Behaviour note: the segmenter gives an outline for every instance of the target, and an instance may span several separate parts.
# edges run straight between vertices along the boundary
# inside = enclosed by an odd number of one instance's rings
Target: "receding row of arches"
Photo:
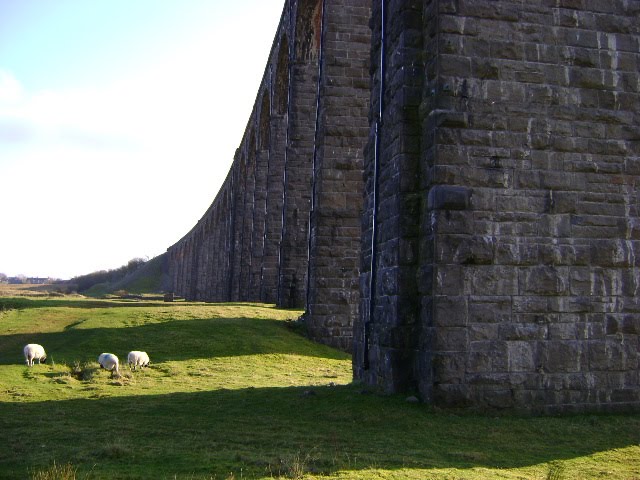
[[[363,202],[363,156],[368,134],[370,35],[370,5],[362,0],[286,0],[278,29],[249,120],[226,179],[211,207],[192,230],[168,250],[171,283],[174,293],[192,300],[215,301],[253,301],[270,303],[289,308],[304,308],[310,334],[318,340],[346,349],[351,347],[354,320],[359,310],[360,249]]]
[[[314,99],[307,94],[313,92],[318,79],[313,77],[319,59],[318,54],[321,22],[322,0],[293,0],[286,3],[273,47],[245,133],[225,182],[209,209],[194,228],[177,243],[168,249],[170,281],[175,293],[189,299],[209,301],[259,301],[299,307],[304,307],[304,293],[300,289],[304,283],[306,251],[303,233],[308,231],[308,215],[309,193],[302,185],[309,182],[309,150],[313,148],[308,129]],[[292,109],[292,98],[297,104]]]

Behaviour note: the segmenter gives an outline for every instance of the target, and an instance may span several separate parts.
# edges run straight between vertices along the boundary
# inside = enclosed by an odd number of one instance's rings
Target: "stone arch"
[[[244,180],[243,221],[242,230],[241,252],[240,273],[240,300],[244,301],[248,300],[251,293],[249,286],[252,258],[252,237],[254,216],[255,192],[256,145],[256,133],[254,128],[251,127],[245,149],[245,156],[246,168]]]
[[[270,104],[270,100],[269,96],[266,92],[263,96],[260,116],[259,129],[259,145],[261,150],[266,150],[269,148],[270,140]]]
[[[322,6],[322,0],[300,0],[298,3],[296,19],[295,48],[295,57],[298,62],[306,62],[317,58],[320,46]]]
[[[240,158],[239,167],[240,167],[239,176],[240,184],[242,185],[241,190],[242,188],[242,193],[244,193],[244,183],[247,173],[247,156],[246,151],[242,151]]]
[[[247,163],[250,167],[251,166],[253,165],[255,160],[256,146],[256,138],[255,131],[252,129],[249,136],[249,140],[247,154]]]
[[[213,212],[213,224],[215,228],[217,228],[219,224],[220,220],[221,209],[219,204],[217,204],[216,207]]]
[[[283,35],[280,44],[280,49],[279,49],[274,88],[274,105],[276,114],[280,115],[284,115],[287,111],[289,83],[289,44],[287,36]]]

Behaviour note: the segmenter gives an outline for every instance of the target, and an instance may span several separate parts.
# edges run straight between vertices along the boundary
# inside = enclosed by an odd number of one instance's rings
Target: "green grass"
[[[156,292],[157,293],[162,291],[163,270],[163,266],[166,254],[162,254],[148,261],[137,270],[126,276],[121,280],[110,286],[109,291],[112,292],[118,290],[125,290],[129,293],[139,294]]]
[[[286,324],[301,313],[259,304],[209,304],[117,301],[113,300],[0,298],[0,478],[145,479],[337,478],[342,479],[640,479],[640,415],[582,415],[551,417],[461,414],[406,402],[403,396],[382,396],[351,382],[350,356],[304,339]],[[150,368],[132,373],[124,366],[119,379],[98,368],[96,357],[105,350],[117,354],[123,362],[129,349],[147,350],[152,362]],[[50,358],[46,364],[25,368],[21,350],[25,342],[43,343]]]

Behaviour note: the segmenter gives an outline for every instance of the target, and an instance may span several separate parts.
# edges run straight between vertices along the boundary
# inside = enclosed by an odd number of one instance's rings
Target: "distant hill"
[[[123,278],[113,282],[107,282],[96,284],[84,292],[84,294],[98,296],[123,291],[132,294],[161,293],[168,290],[168,278],[163,271],[166,257],[166,254],[162,254],[146,262],[133,271],[126,274]]]
[[[165,253],[150,260],[133,272],[127,275],[121,280],[113,285],[113,291],[124,290],[130,293],[160,293],[168,290],[168,278],[163,271],[166,257]]]

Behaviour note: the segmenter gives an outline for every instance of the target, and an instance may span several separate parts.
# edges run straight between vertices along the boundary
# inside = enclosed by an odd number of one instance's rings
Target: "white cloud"
[[[232,160],[214,158],[215,145],[210,134],[211,100],[184,86],[179,73],[164,76],[165,84],[150,84],[149,74],[144,76],[127,78],[110,85],[88,89],[71,89],[55,91],[26,92],[14,78],[12,104],[0,106],[0,139],[12,139],[13,145],[10,155],[1,154],[9,147],[0,145],[0,204],[14,206],[3,211],[4,235],[0,235],[0,272],[11,274],[70,276],[105,268],[115,268],[136,256],[153,256],[161,253],[190,229],[212,200]]]
[[[250,115],[268,53],[271,38],[278,23],[265,22],[266,12],[278,14],[278,7],[261,1],[252,15],[234,18],[224,25],[194,30],[191,35],[175,37],[163,53],[131,63],[135,68],[85,84],[72,81],[66,87],[29,90],[10,72],[0,70],[0,205],[13,205],[4,210],[0,238],[0,273],[70,277],[104,268],[116,268],[132,258],[158,255],[189,231],[210,205],[228,171]],[[108,63],[99,63],[106,72]]]

